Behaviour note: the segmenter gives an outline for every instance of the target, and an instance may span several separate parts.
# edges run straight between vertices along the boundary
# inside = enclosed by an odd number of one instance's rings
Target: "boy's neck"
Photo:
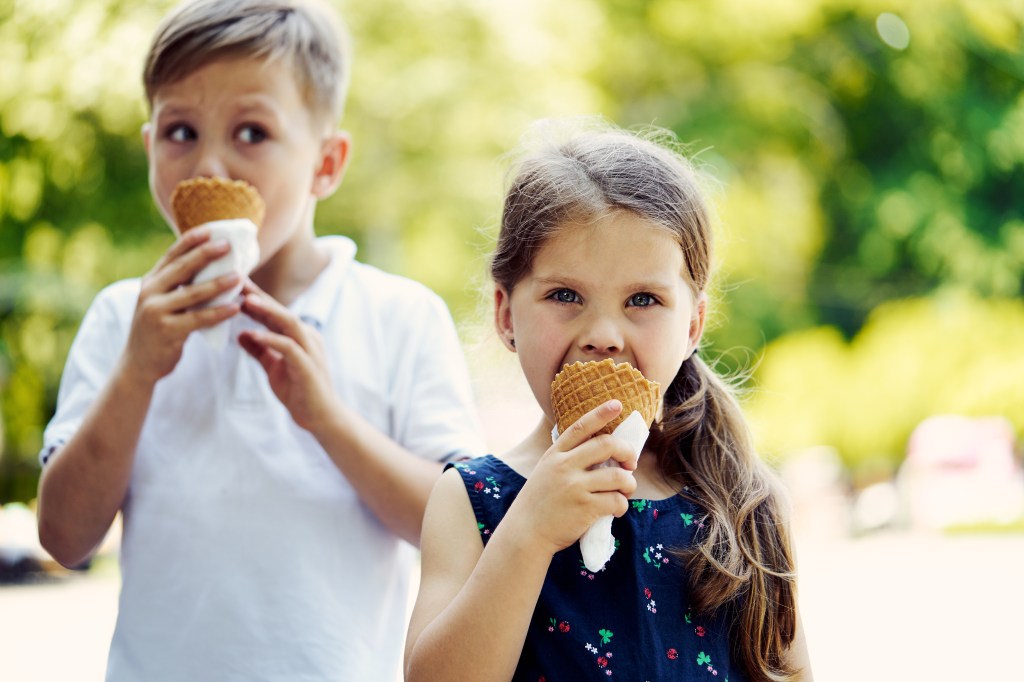
[[[307,238],[291,240],[280,248],[270,259],[251,274],[252,281],[264,291],[284,305],[289,305],[310,287],[315,280],[331,261],[327,251],[318,245],[313,235],[312,227],[309,227]]]

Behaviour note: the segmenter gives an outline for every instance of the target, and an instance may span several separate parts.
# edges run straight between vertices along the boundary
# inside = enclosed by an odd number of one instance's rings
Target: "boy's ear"
[[[496,286],[494,295],[495,327],[497,333],[502,342],[510,351],[515,352],[514,327],[511,313],[510,302],[510,294],[501,286]]]
[[[147,157],[150,155],[151,145],[152,126],[148,121],[141,126],[141,135]]]
[[[319,199],[327,198],[337,189],[341,182],[350,157],[351,139],[347,132],[338,130],[331,134],[323,141],[319,158],[319,164],[314,176],[312,191],[313,195]]]
[[[689,350],[686,357],[688,357],[696,350],[702,337],[704,329],[706,317],[707,302],[708,298],[706,293],[702,292],[697,299],[694,313],[690,321],[689,332]]]

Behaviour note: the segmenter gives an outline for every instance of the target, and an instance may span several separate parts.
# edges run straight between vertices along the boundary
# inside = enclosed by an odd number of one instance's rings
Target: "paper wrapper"
[[[242,277],[247,276],[259,262],[258,229],[265,215],[265,204],[255,187],[244,181],[224,178],[197,177],[178,183],[171,196],[171,202],[177,228],[181,233],[202,225],[209,229],[211,240],[223,239],[229,243],[230,249],[227,254],[203,268],[194,279],[194,283],[202,283],[233,272]],[[201,334],[212,347],[219,350],[225,348],[228,338],[228,322],[223,322],[218,325],[200,330]],[[222,305],[229,302],[238,296],[242,288],[241,284],[205,303],[203,307]]]
[[[194,283],[202,283],[233,272],[243,277],[249,274],[259,261],[259,248],[257,238],[257,227],[250,219],[215,220],[204,225],[210,230],[211,240],[224,239],[230,244],[230,250],[222,257],[208,264],[194,278]],[[228,321],[198,331],[214,349],[221,350],[226,346],[228,339]],[[219,306],[229,302],[238,296],[242,288],[242,283],[208,301],[203,307]]]
[[[614,517],[610,515],[598,518],[579,540],[581,552],[585,567],[594,574],[602,569],[615,551],[615,543],[611,528]],[[637,411],[633,411],[612,431],[612,436],[626,440],[638,457],[649,435],[649,429],[643,415]],[[558,438],[558,426],[554,425],[552,432],[552,441]],[[612,459],[602,463],[599,467],[617,465]]]

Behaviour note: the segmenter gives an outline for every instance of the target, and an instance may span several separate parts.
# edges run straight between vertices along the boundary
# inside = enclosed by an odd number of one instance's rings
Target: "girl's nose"
[[[624,338],[618,325],[608,317],[596,315],[586,321],[578,340],[579,347],[585,354],[603,357],[618,354],[624,349]]]

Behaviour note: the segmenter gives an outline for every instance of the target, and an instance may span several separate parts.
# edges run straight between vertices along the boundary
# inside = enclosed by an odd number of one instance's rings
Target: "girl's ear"
[[[702,336],[705,324],[707,304],[707,294],[702,291],[697,300],[693,315],[690,320],[687,358],[689,358],[698,346]]]
[[[351,139],[347,132],[338,130],[329,135],[322,143],[317,169],[313,179],[312,194],[318,199],[326,199],[337,189],[341,182],[350,157]]]
[[[495,328],[499,337],[504,345],[511,351],[515,352],[514,328],[510,305],[510,294],[500,285],[495,288],[494,302],[495,310]]]

